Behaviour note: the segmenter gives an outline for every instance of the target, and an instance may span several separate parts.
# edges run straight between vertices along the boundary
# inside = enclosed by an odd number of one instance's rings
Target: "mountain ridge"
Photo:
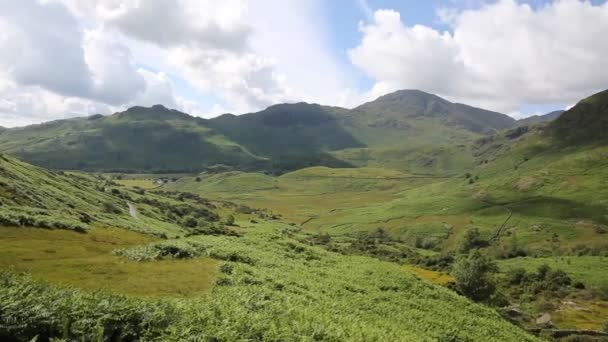
[[[217,164],[225,164],[242,170],[265,170],[276,174],[310,166],[349,167],[363,163],[340,151],[359,151],[370,148],[374,155],[369,162],[390,163],[395,157],[393,151],[387,154],[378,150],[395,147],[408,160],[421,159],[402,148],[436,140],[432,148],[441,151],[435,159],[438,163],[452,153],[445,148],[451,145],[467,145],[474,138],[513,126],[515,121],[506,115],[461,104],[454,104],[438,96],[417,90],[404,90],[385,95],[351,110],[343,108],[302,102],[277,104],[260,111],[240,115],[226,114],[210,119],[199,118],[161,105],[149,107],[135,106],[108,116],[95,115],[87,117],[62,120],[40,125],[10,129],[0,134],[0,152],[11,153],[28,162],[49,168],[97,171],[144,172],[195,172]],[[418,161],[423,169],[430,161]],[[398,167],[407,167],[405,162]]]

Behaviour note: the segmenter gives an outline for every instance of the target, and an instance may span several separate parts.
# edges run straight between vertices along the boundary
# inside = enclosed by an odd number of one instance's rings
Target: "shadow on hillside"
[[[322,156],[326,160],[331,158],[324,151],[339,150],[349,148],[367,147],[341,127],[336,117],[330,110],[322,106],[300,103],[273,106],[261,112],[237,116],[223,116],[209,121],[210,125],[221,133],[244,147],[255,154],[273,158],[291,159],[291,156],[309,154],[316,156]],[[311,160],[316,158],[306,158]]]
[[[556,219],[578,219],[583,218],[590,219],[603,224],[608,224],[608,208],[604,206],[587,204],[565,199],[548,196],[537,196],[515,202],[502,204],[514,212],[513,213],[526,216],[546,217]]]

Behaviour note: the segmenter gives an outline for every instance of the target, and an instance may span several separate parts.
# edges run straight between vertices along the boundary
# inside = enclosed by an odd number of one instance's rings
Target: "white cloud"
[[[373,22],[360,28],[363,34],[360,45],[350,51],[352,62],[362,69],[376,81],[372,94],[404,88],[416,88],[440,94],[451,99],[506,112],[515,112],[524,104],[543,104],[573,102],[607,86],[608,70],[605,66],[605,57],[608,53],[608,40],[604,38],[608,29],[608,4],[594,6],[587,2],[572,0],[556,1],[538,9],[510,0],[501,0],[495,3],[464,11],[443,11],[442,15],[452,26],[452,32],[440,32],[427,26],[408,26],[402,22],[399,13],[389,10],[376,11]]]
[[[91,80],[93,84],[92,97],[102,102],[114,105],[120,105],[129,102],[139,93],[143,92],[146,87],[146,83],[144,79],[137,69],[130,50],[124,45],[114,40],[104,32],[100,30],[93,30],[86,33],[84,42],[85,58],[87,64],[91,72]]]
[[[330,52],[321,12],[323,5],[319,0],[281,2],[266,0],[259,0],[254,3],[241,0],[218,1],[210,0],[181,0],[170,2],[162,0],[134,0],[126,1],[100,0],[93,2],[63,0],[75,13],[108,29],[118,31],[134,48],[134,54],[149,59],[146,55],[152,53],[156,69],[164,70],[186,80],[204,94],[210,94],[222,98],[226,106],[237,112],[257,110],[278,102],[303,100],[330,103],[334,101],[335,95],[346,87],[345,77]]]
[[[89,95],[91,88],[89,69],[85,61],[81,44],[82,40],[82,33],[75,20],[66,8],[59,4],[53,3],[43,3],[33,0],[14,1],[8,0],[0,0],[0,30],[3,34],[0,39],[0,66],[18,85],[25,86],[36,85],[53,92],[67,96],[85,96]]]

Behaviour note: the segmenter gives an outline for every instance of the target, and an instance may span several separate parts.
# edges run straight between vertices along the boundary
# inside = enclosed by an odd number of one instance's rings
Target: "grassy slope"
[[[472,185],[462,174],[452,178],[406,178],[416,176],[383,169],[337,169],[309,168],[277,177],[242,173],[210,176],[195,184],[188,177],[170,186],[177,189],[204,193],[209,196],[239,201],[254,206],[267,207],[299,222],[306,222],[305,227],[312,230],[322,230],[334,234],[347,234],[359,230],[370,230],[383,227],[411,241],[417,236],[431,235],[443,240],[445,248],[452,248],[466,228],[477,227],[488,237],[493,235],[509,215],[513,214],[502,233],[498,243],[508,245],[515,240],[528,247],[533,254],[551,254],[557,242],[559,250],[568,251],[581,245],[602,247],[604,243],[601,232],[607,224],[608,203],[606,189],[608,149],[605,145],[577,145],[563,149],[541,131],[533,130],[517,138],[510,139],[503,135],[479,145],[476,151],[479,165],[471,171]],[[555,232],[557,240],[550,241]]]
[[[213,203],[195,198],[181,198],[176,194],[167,195],[139,190],[132,190],[105,178],[76,173],[53,172],[24,163],[11,157],[1,156],[0,162],[0,218],[2,225],[15,226],[32,226],[44,228],[57,228],[84,231],[94,228],[103,228],[107,227],[122,228],[154,235],[177,236],[183,235],[189,231],[181,226],[179,220],[189,215],[194,215],[203,220],[213,221],[227,215],[222,203]],[[129,212],[129,203],[138,210],[137,217],[132,217]]]
[[[158,332],[160,340],[178,340],[197,337],[206,340],[237,340],[242,339],[275,340],[424,341],[443,339],[459,339],[479,341],[531,341],[535,339],[503,320],[492,310],[470,302],[448,290],[420,280],[396,265],[364,257],[344,256],[299,243],[300,235],[297,228],[278,223],[263,223],[245,226],[243,222],[243,237],[200,236],[163,243],[178,246],[195,246],[210,255],[236,261],[226,263],[215,287],[205,299],[172,300],[172,308],[151,302],[158,308],[147,310],[154,312],[172,312],[164,319],[169,320],[171,328]],[[60,312],[48,315],[60,322],[61,312],[72,315],[76,327],[83,313],[76,313],[73,299]],[[5,284],[0,291],[0,300],[8,300],[6,294],[19,288],[15,281],[6,283],[3,277]],[[38,298],[60,297],[61,289],[37,294]],[[16,297],[21,312],[28,312],[27,297]],[[135,248],[126,255],[134,256],[147,253],[147,249]],[[18,314],[9,310],[3,317]],[[103,308],[92,312],[103,313]]]
[[[63,230],[48,230],[33,228],[18,228],[0,227],[0,268],[29,273],[37,280],[45,280],[59,284],[76,286],[88,290],[95,290],[103,288],[115,293],[143,296],[181,296],[205,293],[212,285],[216,275],[217,261],[209,258],[202,258],[195,260],[170,260],[154,263],[139,263],[125,260],[110,253],[117,248],[126,248],[134,245],[150,243],[155,240],[149,236],[120,229],[93,229],[87,235]]]
[[[63,218],[78,219],[81,211],[92,217],[85,233],[17,227],[1,227],[0,252],[2,269],[30,272],[36,281],[44,280],[89,290],[103,288],[111,291],[107,294],[82,292],[62,287],[37,286],[30,280],[5,273],[0,276],[0,337],[10,335],[28,339],[39,333],[89,340],[101,334],[113,335],[116,328],[124,334],[136,325],[123,326],[145,312],[155,312],[154,316],[146,316],[147,333],[162,340],[181,340],[186,337],[227,340],[244,339],[292,339],[430,341],[439,338],[457,337],[478,340],[520,341],[533,339],[517,328],[504,321],[494,312],[446,290],[417,279],[398,265],[364,257],[341,255],[303,244],[308,237],[297,228],[283,223],[265,221],[265,213],[235,213],[236,207],[224,202],[210,202],[187,198],[180,200],[169,194],[135,192],[86,175],[53,173],[6,157],[2,162],[5,191],[2,197],[3,205],[25,213],[32,208]],[[171,220],[166,211],[173,207],[202,206],[224,217],[232,212],[236,217],[242,237],[200,235],[163,240],[135,233],[101,227],[125,227],[137,231],[139,223],[150,233],[166,232],[182,237],[187,230]],[[162,245],[168,256],[159,260],[136,262],[144,255],[158,256],[158,248],[136,246],[148,243]],[[189,299],[122,299],[110,293]],[[138,207],[140,217],[136,219],[127,215],[125,196]],[[98,203],[105,201],[121,207],[121,211],[113,214],[105,213]],[[361,175],[377,174],[377,170],[363,169]],[[335,170],[320,168],[317,172],[334,174]],[[385,177],[402,175],[395,172],[384,172]],[[171,255],[178,255],[188,260],[172,260]],[[101,185],[118,190],[104,192]],[[56,303],[40,308],[39,303]],[[153,317],[163,317],[162,323]]]

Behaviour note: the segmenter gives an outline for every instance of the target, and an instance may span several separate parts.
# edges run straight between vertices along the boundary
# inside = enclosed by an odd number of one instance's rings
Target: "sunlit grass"
[[[177,296],[202,294],[210,288],[215,277],[218,262],[209,258],[200,258],[189,260],[168,260],[146,263],[139,263],[126,260],[110,253],[115,249],[153,242],[154,240],[148,236],[124,230],[93,228],[87,235],[63,230],[49,230],[29,228],[17,228],[1,227],[0,232],[0,268],[31,273],[35,279],[47,280],[56,283],[70,285],[89,290],[106,289],[118,293],[145,296]]]

